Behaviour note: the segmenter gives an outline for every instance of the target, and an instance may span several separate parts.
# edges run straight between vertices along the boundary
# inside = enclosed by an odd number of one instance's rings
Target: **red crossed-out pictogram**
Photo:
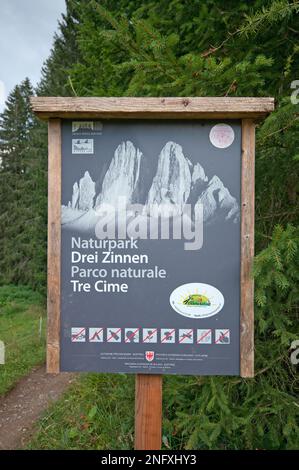
[[[197,344],[201,343],[199,342],[201,341],[207,336],[211,333],[212,330],[210,329],[208,330],[203,334],[201,336],[197,341]]]
[[[133,331],[131,335],[127,337],[126,337],[125,341],[126,343],[130,342],[131,339],[137,334],[140,329],[141,328],[138,328],[134,331]]]
[[[193,329],[192,329],[188,331],[186,331],[188,332],[184,334],[179,341],[179,343],[183,342],[184,340],[188,338],[188,335],[192,335],[193,333]]]
[[[101,333],[103,332],[103,328],[99,328],[101,329],[96,330],[93,335],[90,339],[90,340],[94,340],[97,336],[98,339],[100,334]]]
[[[171,329],[173,330],[167,332],[167,333],[164,334],[164,338],[161,339],[161,342],[163,342],[167,340],[169,336],[171,336],[175,331],[175,329]]]
[[[114,334],[111,334],[111,336],[107,338],[108,343],[113,337],[114,339],[114,335],[117,335],[121,330],[121,328],[118,328],[120,329],[116,329],[118,330],[112,333]]]
[[[81,334],[85,333],[85,328],[82,328],[78,333],[74,334],[72,334],[72,340],[74,340],[81,336]]]
[[[144,342],[148,339],[152,338],[155,332],[157,332],[157,328],[153,330],[143,339],[143,343]]]
[[[229,330],[230,329],[226,330],[223,334],[219,336],[217,340],[215,341],[215,345],[216,344],[222,341],[223,338],[229,334]]]

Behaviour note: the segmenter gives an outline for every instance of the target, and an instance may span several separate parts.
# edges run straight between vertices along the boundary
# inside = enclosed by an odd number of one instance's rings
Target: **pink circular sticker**
[[[209,135],[210,140],[213,145],[218,148],[226,148],[228,147],[233,143],[235,135],[234,136],[234,131],[232,127],[226,124],[221,123],[214,126],[212,128]]]

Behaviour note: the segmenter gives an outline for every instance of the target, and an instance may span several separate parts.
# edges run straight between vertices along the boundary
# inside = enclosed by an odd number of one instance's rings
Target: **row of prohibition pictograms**
[[[214,335],[214,344],[230,344],[230,329],[215,329],[213,334],[213,329],[182,329],[166,328],[158,330],[157,328],[109,328],[91,327],[87,328],[83,327],[71,327],[71,339],[72,343],[89,342],[93,343],[98,342],[104,342],[104,335],[107,343],[113,343],[153,343],[172,344],[176,343],[185,344],[212,344]]]

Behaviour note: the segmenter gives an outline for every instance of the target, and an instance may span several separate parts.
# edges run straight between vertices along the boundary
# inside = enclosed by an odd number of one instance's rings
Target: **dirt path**
[[[17,449],[22,448],[29,439],[33,432],[35,423],[41,414],[49,405],[53,401],[57,400],[74,379],[74,375],[67,373],[51,375],[46,374],[45,366],[33,369],[29,376],[24,378],[5,396],[0,398],[0,449]]]

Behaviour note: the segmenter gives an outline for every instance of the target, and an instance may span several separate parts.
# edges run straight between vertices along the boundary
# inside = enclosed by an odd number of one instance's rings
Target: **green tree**
[[[46,190],[44,170],[45,166],[41,164],[34,150],[37,137],[36,130],[37,124],[31,111],[29,99],[33,94],[33,89],[29,80],[25,79],[21,84],[16,86],[9,96],[6,104],[6,108],[0,118],[0,156],[1,160],[0,173],[0,196],[1,200],[0,219],[0,246],[1,256],[0,263],[1,283],[16,283],[20,282],[31,284],[35,287],[40,287],[44,285],[45,279],[44,269],[45,255],[42,250],[45,246],[45,226]]]
[[[79,12],[85,7],[80,0],[66,0],[66,13],[62,14],[62,18],[59,22],[58,32],[54,34],[53,45],[50,54],[43,66],[41,72],[41,79],[37,87],[37,95],[50,96],[66,96],[73,95],[74,91],[70,77],[70,71],[80,60],[80,56],[78,48],[77,33],[79,22]]]
[[[295,400],[296,386],[295,371],[289,360],[289,347],[296,335],[298,307],[298,229],[287,225],[288,221],[298,226],[298,153],[299,141],[298,106],[290,102],[290,83],[295,79],[299,64],[298,14],[299,2],[282,0],[245,2],[210,1],[204,2],[162,1],[135,2],[134,11],[128,9],[132,2],[128,2],[125,10],[115,8],[114,2],[91,0],[82,14],[78,31],[78,44],[84,61],[74,66],[71,75],[77,93],[92,95],[113,94],[139,96],[275,96],[277,105],[276,111],[257,127],[256,190],[256,244],[257,252],[255,272],[256,280],[256,377],[252,380],[233,378],[167,378],[165,382],[164,443],[171,448],[268,448],[298,448],[298,405]]]
[[[298,113],[299,107],[290,103],[290,85],[299,67],[299,41],[296,26],[299,14],[299,1],[289,2],[285,0],[244,2],[210,1],[150,1],[140,2],[123,2],[124,10],[111,1],[90,0],[81,12],[78,30],[78,47],[83,60],[72,68],[71,77],[78,94],[83,95],[180,96],[275,96],[278,108],[257,130],[256,200],[257,204],[257,249],[264,248],[276,224],[289,222],[298,223],[298,164],[299,128]]]
[[[35,119],[30,108],[29,98],[35,93],[28,78],[14,89],[8,98],[4,112],[0,117],[0,156],[1,160],[0,175],[0,192],[2,201],[0,211],[0,249],[1,253],[0,266],[0,283],[16,283],[26,284],[45,292],[46,280],[47,207],[47,125]],[[78,0],[67,0],[67,9],[60,22],[58,31],[55,35],[51,52],[43,67],[41,80],[36,89],[37,95],[73,95],[72,84],[69,78],[69,69],[78,61],[78,53],[76,45],[77,12],[82,6]]]

